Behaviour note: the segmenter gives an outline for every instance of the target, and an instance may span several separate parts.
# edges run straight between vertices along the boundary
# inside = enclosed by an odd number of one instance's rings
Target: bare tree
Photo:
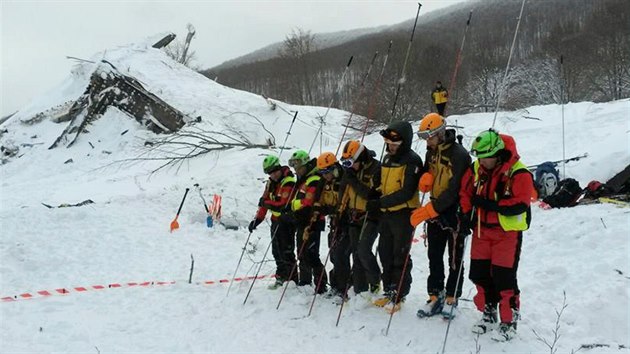
[[[180,40],[174,40],[168,45],[163,48],[164,52],[170,57],[176,61],[188,67],[191,67],[191,63],[196,59],[196,51],[189,51],[190,44],[196,32],[194,27],[190,24],[187,25],[188,33],[186,39],[182,41]]]
[[[311,68],[311,63],[310,54],[316,51],[315,42],[315,36],[309,31],[300,28],[296,28],[284,39],[283,47],[280,52],[280,57],[286,60],[291,64],[295,74],[292,85],[298,95],[299,103],[304,104],[313,104]]]

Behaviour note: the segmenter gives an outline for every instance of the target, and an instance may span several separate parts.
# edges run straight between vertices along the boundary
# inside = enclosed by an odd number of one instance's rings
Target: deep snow
[[[20,123],[37,113],[75,98],[81,93],[94,66],[81,64],[53,94],[38,98],[1,126],[9,131],[1,137],[2,144],[43,143],[21,149],[21,156],[1,166],[0,223],[0,297],[72,287],[125,282],[176,281],[175,285],[119,288],[0,303],[0,352],[437,352],[441,347],[447,323],[439,319],[419,320],[414,314],[424,300],[428,263],[423,243],[415,243],[411,251],[414,262],[412,291],[402,310],[394,316],[389,336],[383,334],[389,315],[355,297],[345,307],[339,327],[334,326],[339,307],[318,297],[312,316],[306,317],[313,294],[290,287],[279,310],[275,309],[281,292],[267,290],[270,279],[257,280],[247,304],[242,304],[250,282],[236,282],[226,299],[227,284],[201,285],[202,281],[230,278],[248,234],[247,229],[227,230],[220,225],[208,230],[199,196],[192,189],[179,219],[181,228],[172,234],[167,231],[185,189],[199,182],[206,192],[223,194],[224,217],[245,222],[253,217],[265,178],[260,165],[267,149],[230,150],[193,159],[178,172],[169,170],[148,176],[154,164],[122,164],[113,162],[139,155],[144,141],[156,136],[141,129],[135,121],[115,110],[110,110],[69,148],[46,149],[65,126],[45,120],[29,127]],[[585,344],[610,345],[580,352],[629,352],[630,210],[609,205],[591,205],[545,211],[534,206],[532,228],[525,233],[519,273],[523,320],[519,323],[518,337],[505,345],[480,336],[481,352],[549,352],[531,330],[553,340],[552,330],[565,292],[568,305],[560,320],[559,352],[570,352]],[[98,54],[138,78],[167,102],[193,116],[202,115],[204,128],[219,130],[234,126],[257,143],[268,137],[259,123],[245,112],[257,117],[280,145],[293,117],[279,109],[272,111],[262,97],[224,87],[171,61],[159,52],[142,44]],[[630,100],[596,104],[588,102],[565,104],[567,158],[587,152],[590,157],[566,165],[566,173],[584,185],[593,178],[604,182],[630,163],[629,124]],[[515,137],[524,164],[533,164],[562,158],[560,105],[547,105],[514,112],[499,112],[496,128]],[[463,301],[450,330],[447,352],[475,352],[475,337],[469,330],[479,316],[470,301]],[[326,108],[279,105],[299,112],[299,118],[286,145],[308,149]],[[253,234],[237,276],[253,275],[254,261],[260,261],[270,238],[268,223],[263,223]],[[449,122],[463,126],[466,147],[479,131],[490,127],[492,113],[449,117]],[[346,112],[331,109],[325,127],[324,150],[336,150]],[[75,208],[46,209],[41,204],[74,203],[91,198],[96,204]],[[367,146],[380,153],[382,141],[377,133],[366,137]],[[470,300],[475,292],[469,280],[463,284],[463,298]],[[191,253],[195,259],[194,284],[187,284]],[[273,274],[272,262],[266,262],[260,274]],[[414,143],[424,157],[424,143]],[[326,242],[322,242],[322,259],[327,251]],[[293,149],[281,153],[284,162]]]

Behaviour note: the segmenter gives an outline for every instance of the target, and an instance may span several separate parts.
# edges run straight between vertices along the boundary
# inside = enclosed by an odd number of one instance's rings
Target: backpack
[[[538,193],[539,199],[543,199],[554,194],[558,188],[559,184],[559,171],[555,168],[556,164],[552,162],[548,161],[537,166],[537,167],[534,173],[535,179],[535,186]]]
[[[544,198],[543,201],[553,208],[566,207],[571,207],[576,205],[578,200],[583,192],[582,188],[580,187],[579,182],[572,178],[568,178],[559,182],[558,187],[554,194],[551,195]]]

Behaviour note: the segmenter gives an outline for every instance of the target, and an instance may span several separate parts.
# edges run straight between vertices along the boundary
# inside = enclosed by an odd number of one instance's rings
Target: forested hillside
[[[544,104],[572,101],[609,101],[630,96],[630,2],[623,0],[551,0],[526,2],[507,82],[501,87],[521,5],[521,0],[486,0],[459,4],[421,16],[418,23],[409,60],[407,79],[398,103],[398,118],[416,117],[431,109],[430,92],[436,80],[441,80],[451,91],[449,114],[493,110],[499,90],[503,92],[501,107],[508,109]],[[286,39],[302,41],[298,52],[283,48],[275,58],[224,69],[208,69],[204,74],[226,85],[294,103],[328,106],[349,57],[355,56],[339,96],[335,98],[333,106],[367,116],[370,100],[373,106],[372,115],[377,119],[388,119],[397,81],[400,77],[413,23],[412,19],[324,50],[303,47],[318,36],[305,30]],[[461,45],[469,12],[473,12],[455,83],[453,77],[457,53]],[[380,89],[375,88],[390,40],[393,44]],[[377,50],[379,52],[363,90],[359,86]],[[410,18],[416,9],[410,6]]]

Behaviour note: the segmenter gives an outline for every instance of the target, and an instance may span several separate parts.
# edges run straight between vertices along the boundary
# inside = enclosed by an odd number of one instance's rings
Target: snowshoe
[[[495,331],[491,337],[492,340],[499,342],[505,342],[510,340],[516,336],[516,322],[511,322],[509,323],[501,323],[497,331]]]
[[[430,297],[427,301],[417,312],[417,316],[420,318],[430,317],[441,312],[443,308],[444,304],[444,290],[438,295],[430,295]]]

